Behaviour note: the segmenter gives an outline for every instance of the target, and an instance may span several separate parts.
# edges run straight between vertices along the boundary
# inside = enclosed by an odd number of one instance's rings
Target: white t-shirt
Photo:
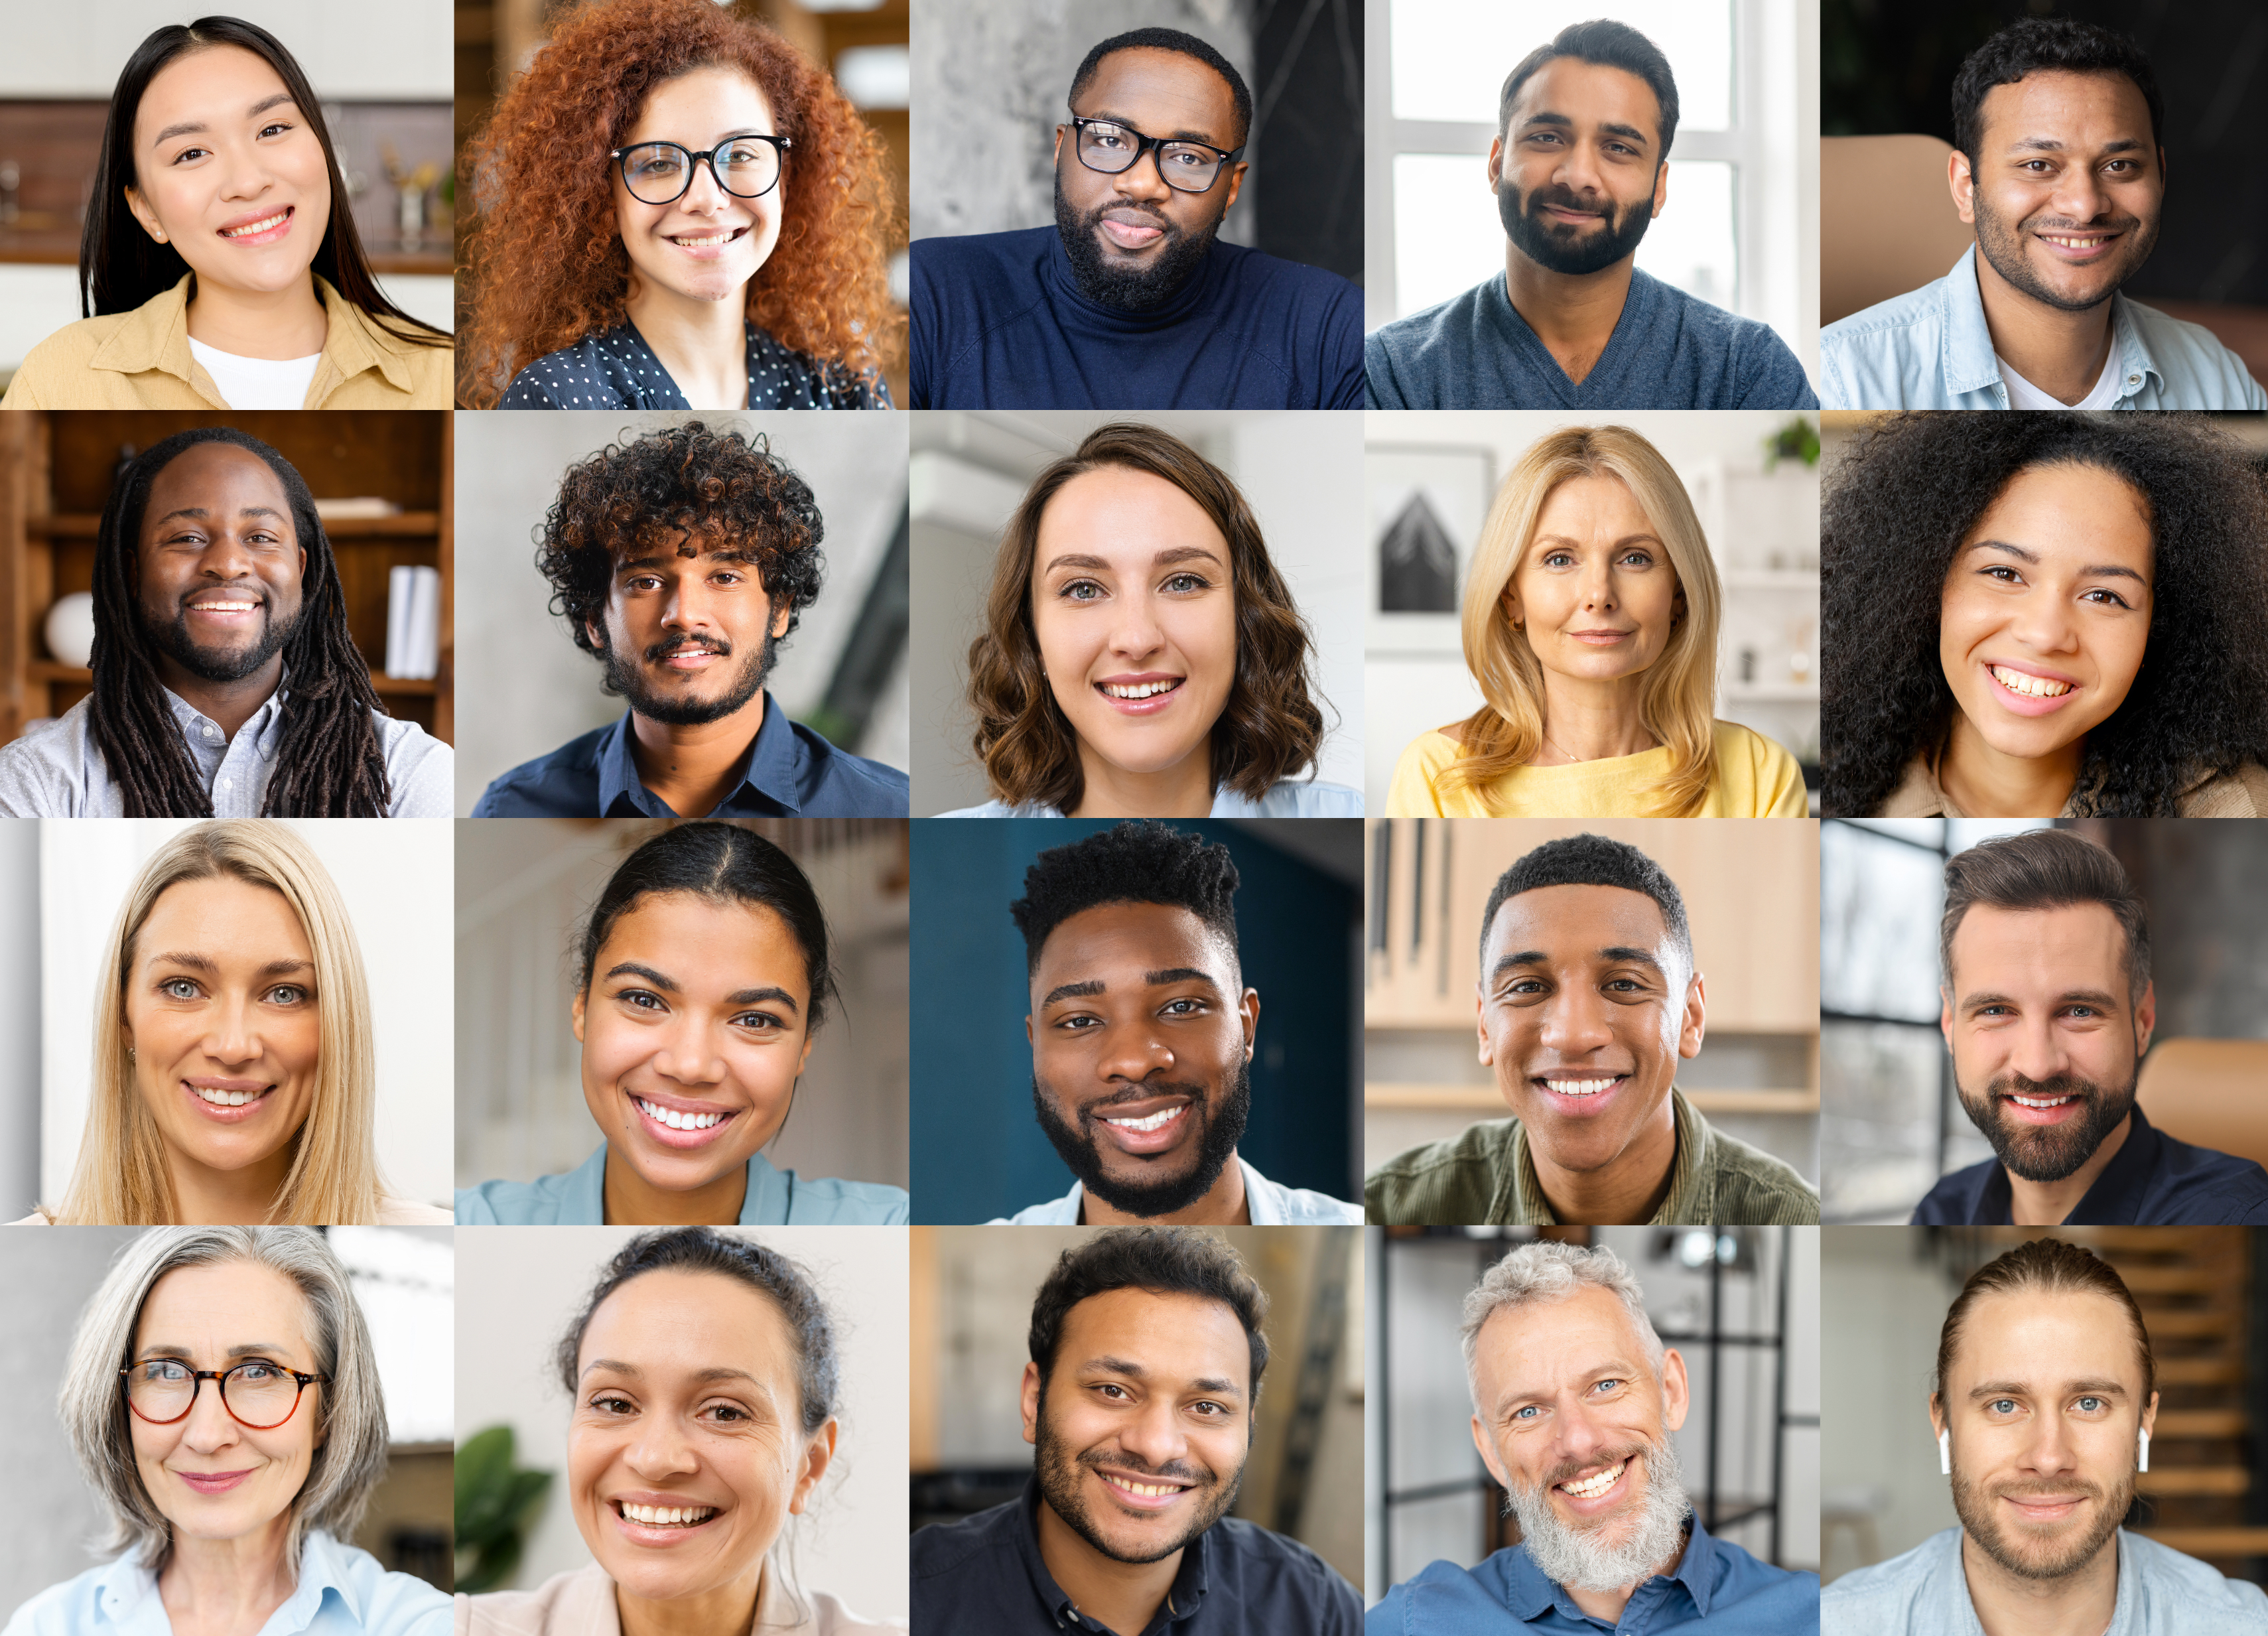
[[[2102,372],[2086,397],[2077,404],[2068,404],[2032,385],[1996,353],[1996,362],[2003,377],[2012,409],[2044,410],[2094,410],[2111,408],[2117,401],[2117,380],[2113,357],[2107,354]]]
[[[281,361],[251,358],[222,352],[189,336],[192,355],[213,380],[228,408],[235,409],[298,409],[302,408],[320,360],[320,353],[297,359]]]

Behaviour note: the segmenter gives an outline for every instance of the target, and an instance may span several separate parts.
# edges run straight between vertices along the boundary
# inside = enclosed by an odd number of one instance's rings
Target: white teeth
[[[1555,1093],[1565,1095],[1583,1096],[1594,1094],[1609,1088],[1616,1081],[1613,1079],[1555,1080],[1547,1077],[1543,1081],[1547,1087]]]
[[[2034,676],[1999,666],[1992,666],[1990,672],[2000,684],[2010,690],[2028,696],[2048,697],[2060,696],[2072,689],[2072,684]]]
[[[2071,1099],[2069,1094],[2060,1096],[2041,1099],[2028,1098],[2021,1095],[2014,1095],[2011,1098],[2021,1105],[2031,1108],[2043,1109],[2058,1106]]]
[[[682,247],[701,247],[718,246],[727,242],[738,235],[738,229],[707,236],[674,236],[673,241]]]
[[[637,1106],[650,1117],[670,1128],[681,1130],[696,1130],[707,1129],[719,1123],[725,1116],[721,1114],[688,1114],[663,1108],[642,1099],[633,1097]]]
[[[261,1091],[232,1091],[199,1087],[192,1087],[198,1097],[211,1105],[225,1107],[239,1107],[255,1100],[265,1093]]]
[[[197,611],[214,612],[230,612],[250,611],[258,606],[257,602],[217,601],[209,601],[192,605]]]
[[[287,218],[289,212],[285,211],[261,221],[239,227],[223,231],[222,236],[234,237],[252,234],[269,230],[279,225]]]
[[[1184,1111],[1185,1105],[1172,1108],[1145,1117],[1136,1119],[1120,1119],[1106,1118],[1106,1122],[1123,1130],[1137,1131],[1146,1131],[1157,1130]]]
[[[1112,1475],[1108,1480],[1115,1485],[1132,1493],[1146,1497],[1162,1497],[1182,1492],[1182,1485],[1153,1485],[1141,1483]]]
[[[2095,248],[2108,241],[2103,239],[2077,239],[2043,234],[2050,241],[2066,247],[2083,250]]]
[[[715,1507],[657,1507],[623,1502],[619,1509],[627,1520],[650,1526],[681,1526],[703,1521],[715,1514]]]
[[[1580,1482],[1564,1483],[1559,1485],[1564,1492],[1579,1498],[1594,1497],[1610,1488],[1625,1469],[1626,1461],[1617,1463],[1612,1467]]]
[[[1101,684],[1103,691],[1109,696],[1129,700],[1139,700],[1174,689],[1181,684],[1181,678],[1173,680],[1137,684]]]

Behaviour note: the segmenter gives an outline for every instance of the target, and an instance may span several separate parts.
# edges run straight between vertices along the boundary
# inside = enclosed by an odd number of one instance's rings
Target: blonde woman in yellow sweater
[[[1498,493],[1476,552],[1462,604],[1462,651],[1486,702],[1472,717],[1424,734],[1402,752],[1387,800],[1388,816],[1806,816],[1807,798],[1798,763],[1777,743],[1712,715],[1721,590],[1705,538],[1683,486],[1657,449],[1628,427],[1557,430],[1527,449]]]

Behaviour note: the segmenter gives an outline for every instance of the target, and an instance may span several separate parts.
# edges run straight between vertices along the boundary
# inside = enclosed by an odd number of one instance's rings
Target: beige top
[[[2178,815],[2187,818],[2247,818],[2268,816],[2268,771],[2255,763],[2246,763],[2236,773],[2203,779],[2178,798]],[[1966,817],[1939,784],[1933,758],[1923,755],[1909,763],[1901,784],[1873,816],[1889,818],[1920,817]],[[2078,816],[2066,807],[2059,817]]]
[[[600,1566],[595,1565],[555,1576],[533,1591],[454,1596],[454,1636],[622,1636],[612,1581]],[[853,1632],[903,1632],[909,1628],[906,1619],[868,1620],[857,1618],[826,1593],[807,1593],[800,1600],[788,1594],[768,1567],[760,1589],[754,1627],[766,1636],[850,1636]]]
[[[24,409],[227,409],[222,393],[191,352],[186,320],[192,274],[130,313],[103,315],[74,322],[34,346],[14,376],[0,408]],[[449,409],[453,402],[453,350],[450,345],[419,345],[391,334],[319,276],[314,283],[326,311],[328,334],[303,409]]]
[[[446,1226],[453,1224],[453,1212],[416,1201],[381,1194],[379,1203],[377,1226]],[[51,1214],[42,1206],[26,1217],[5,1224],[9,1226],[44,1226],[55,1224]]]

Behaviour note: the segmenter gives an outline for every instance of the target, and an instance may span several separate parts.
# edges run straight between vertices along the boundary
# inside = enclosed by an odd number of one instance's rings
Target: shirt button
[[[2141,378],[2139,374],[2131,374],[2128,378],[2128,384],[2132,385],[2140,383]]]
[[[216,726],[209,724],[203,729],[203,736],[209,741],[217,741],[220,736],[219,731]]]
[[[223,779],[221,787],[225,790],[232,790],[233,785],[232,779]]]

